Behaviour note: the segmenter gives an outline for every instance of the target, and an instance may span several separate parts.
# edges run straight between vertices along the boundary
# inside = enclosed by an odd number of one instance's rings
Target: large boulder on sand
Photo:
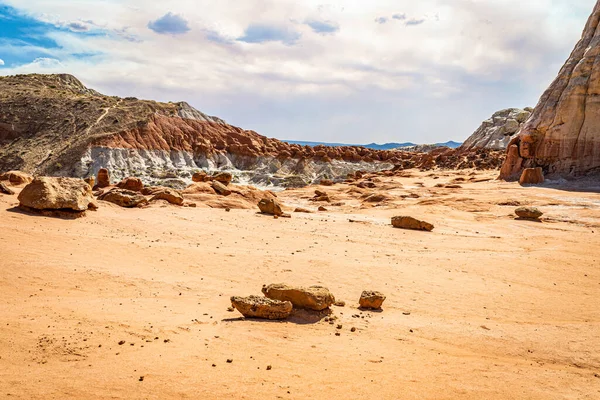
[[[132,177],[129,177],[125,178],[117,184],[118,188],[132,191],[136,192],[140,192],[143,188],[144,187],[143,182],[138,178]]]
[[[100,200],[110,202],[126,208],[139,207],[148,204],[146,197],[137,192],[132,191],[123,189],[114,188],[105,193],[101,194],[98,198]]]
[[[0,175],[0,181],[9,181],[10,184],[15,186],[29,183],[33,181],[33,177],[30,175],[21,171],[9,171]]]
[[[97,208],[90,186],[83,179],[71,178],[37,177],[22,190],[18,197],[20,203],[20,207],[29,210],[66,210],[80,212]]]
[[[283,215],[283,211],[281,205],[277,200],[273,199],[263,198],[265,199],[260,200],[258,204],[259,210],[260,208],[261,213],[266,214],[279,216]]]
[[[283,301],[290,301],[294,307],[319,311],[326,309],[335,303],[335,299],[332,293],[327,288],[319,286],[312,286],[307,288],[301,287],[295,287],[284,284],[272,284],[267,286],[263,286],[262,291],[265,296],[271,299]]]
[[[409,216],[397,216],[392,218],[392,223],[393,227],[403,229],[418,230],[431,231],[435,228],[433,225],[427,222],[419,220]]]
[[[361,295],[359,300],[359,304],[361,308],[370,309],[380,309],[382,305],[386,298],[386,297],[383,293],[375,291],[363,291]]]
[[[110,186],[110,177],[109,172],[106,168],[102,168],[98,171],[96,179],[96,186],[99,188],[104,188]]]
[[[259,318],[273,320],[285,319],[289,316],[293,308],[292,303],[288,301],[279,301],[260,296],[256,296],[242,297],[234,296],[230,298],[232,306],[240,312],[244,317],[253,318]]]
[[[232,180],[233,177],[231,173],[227,172],[221,172],[210,178],[214,181],[220,182],[226,186],[230,184]]]

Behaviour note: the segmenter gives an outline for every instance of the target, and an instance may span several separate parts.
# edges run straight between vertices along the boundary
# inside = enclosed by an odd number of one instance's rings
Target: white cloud
[[[4,66],[5,64],[4,60],[0,59],[0,66]]]
[[[538,0],[524,3],[520,0],[475,1],[469,0],[376,0],[369,2],[338,0],[327,6],[316,0],[239,0],[234,8],[224,2],[185,0],[165,6],[158,2],[105,0],[102,7],[65,0],[27,0],[7,0],[11,5],[53,23],[69,26],[65,21],[78,21],[68,29],[84,32],[85,28],[99,28],[113,34],[87,35],[64,31],[51,33],[51,37],[60,47],[48,51],[47,58],[57,62],[35,62],[17,68],[3,68],[2,73],[37,72],[70,72],[81,78],[85,83],[109,94],[128,95],[165,100],[186,100],[204,111],[221,116],[233,123],[273,137],[307,139],[325,138],[336,141],[437,141],[466,138],[493,111],[504,107],[533,105],[554,76],[579,37],[594,0]],[[185,35],[157,35],[147,28],[149,22],[170,12],[187,22]],[[278,32],[294,33],[288,39],[266,40],[277,36],[269,30],[249,31],[251,26],[278,27]],[[323,34],[305,21],[325,21],[335,27],[335,34]],[[348,123],[347,113],[353,113],[352,123]]]

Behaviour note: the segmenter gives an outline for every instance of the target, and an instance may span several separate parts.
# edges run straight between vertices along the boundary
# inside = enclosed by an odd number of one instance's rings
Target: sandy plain
[[[381,177],[375,189],[358,189],[346,184],[324,188],[340,206],[325,205],[328,211],[276,219],[257,214],[255,210],[174,207],[160,204],[144,209],[125,209],[106,203],[80,220],[65,220],[25,214],[15,210],[16,196],[0,195],[0,398],[15,399],[571,399],[600,399],[600,190],[589,185],[531,187],[496,181],[473,182],[469,173],[413,171],[405,177]],[[298,315],[285,322],[245,320],[236,312],[228,312],[229,296],[259,294],[263,284],[278,283],[327,286],[346,306],[331,309],[338,319],[333,325]],[[431,221],[436,227],[432,233],[393,229],[389,219],[396,215],[409,215]],[[382,312],[357,311],[359,294],[366,289],[379,290],[388,295]],[[285,205],[316,209],[310,188],[279,192]],[[545,212],[541,223],[514,219],[514,206],[499,203],[533,205]],[[460,188],[437,188],[435,184],[455,182],[460,177]],[[372,193],[387,196],[380,202],[367,202],[364,198]],[[493,172],[476,174],[477,180],[495,177]]]

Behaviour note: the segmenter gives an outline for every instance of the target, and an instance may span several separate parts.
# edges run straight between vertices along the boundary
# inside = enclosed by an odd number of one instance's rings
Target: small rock
[[[356,328],[354,327],[352,327],[351,330],[351,332],[356,332]]]
[[[321,206],[317,209],[319,210],[317,211],[324,212],[328,211],[325,207]]]
[[[271,299],[282,301],[288,301],[292,303],[294,307],[314,310],[319,311],[326,309],[335,303],[335,299],[332,293],[327,288],[319,286],[312,286],[307,288],[301,287],[295,287],[283,284],[272,284],[267,286],[263,286],[262,291],[265,296]]]
[[[226,362],[228,363],[232,363],[233,361],[233,359],[227,359]]]
[[[271,365],[267,365],[266,370],[271,370],[272,368],[272,366]]]
[[[210,178],[215,182],[216,181],[221,183],[226,186],[228,186],[231,182],[233,177],[231,173],[227,172],[221,172]]]
[[[346,304],[345,301],[344,301],[339,300],[335,302],[334,305],[338,307],[345,307]]]
[[[228,196],[232,193],[231,192],[222,182],[214,180],[211,184],[212,188],[214,189],[217,194],[224,196]]]
[[[4,183],[0,182],[0,193],[3,193],[9,195],[14,195],[15,193],[14,191],[7,187]]]
[[[544,214],[540,210],[534,207],[520,207],[515,210],[515,214],[519,217],[523,219],[535,220],[539,220],[539,218]]]
[[[313,212],[309,210],[304,208],[299,207],[294,210],[295,213],[311,213]]]
[[[409,216],[397,216],[392,218],[392,225],[396,228],[404,229],[417,230],[431,231],[435,228],[433,225],[427,222],[419,220]]]
[[[280,203],[274,199],[270,199],[264,198],[258,202],[258,206],[262,214],[276,215],[279,216],[283,215],[282,207]]]
[[[383,293],[375,291],[363,291],[359,300],[360,307],[367,309],[381,309],[382,304],[386,298],[386,297]]]

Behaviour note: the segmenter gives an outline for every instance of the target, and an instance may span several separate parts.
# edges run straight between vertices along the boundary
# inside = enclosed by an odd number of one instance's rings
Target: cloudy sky
[[[466,139],[490,114],[502,108],[533,106],[573,49],[596,0],[333,0],[329,2],[310,0],[239,0],[232,2],[205,0],[152,1],[145,0],[0,0],[0,74],[64,72],[74,74],[89,86],[109,95],[130,96],[167,101],[185,100],[203,112],[223,118],[230,123],[274,138],[352,143],[411,141],[421,143]]]

